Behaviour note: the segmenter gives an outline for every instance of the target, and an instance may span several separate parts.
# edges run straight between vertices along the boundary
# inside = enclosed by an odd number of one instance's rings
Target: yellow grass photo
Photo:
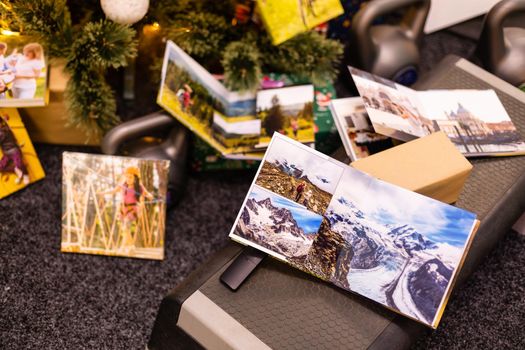
[[[45,175],[37,155],[17,109],[13,108],[0,108],[0,199],[23,188],[32,183],[45,177]]]
[[[62,235],[61,252],[96,254],[160,260],[164,259],[164,242],[167,178],[169,167],[169,161],[161,160],[148,160],[133,158],[65,152],[63,156],[62,211]]]
[[[259,142],[260,122],[254,117],[255,103],[255,94],[240,94],[228,90],[215,78],[173,42],[168,41],[163,64],[161,84],[157,98],[157,103],[211,146],[224,155],[243,153],[254,151],[254,145]]]

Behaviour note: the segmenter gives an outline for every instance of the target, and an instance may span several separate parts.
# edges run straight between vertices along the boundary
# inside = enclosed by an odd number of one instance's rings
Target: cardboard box
[[[100,145],[100,140],[96,138],[89,138],[87,134],[81,130],[72,126],[68,125],[68,114],[64,101],[64,92],[69,78],[64,72],[64,64],[55,64],[50,66],[49,85],[49,102],[47,106],[43,107],[20,108],[19,112],[23,119],[29,134],[33,142],[38,142],[56,144],[79,145]]]
[[[446,203],[454,203],[457,199],[473,167],[468,161],[457,149],[443,132],[438,132],[428,136],[394,147],[390,149],[351,163],[353,167],[380,179]]]

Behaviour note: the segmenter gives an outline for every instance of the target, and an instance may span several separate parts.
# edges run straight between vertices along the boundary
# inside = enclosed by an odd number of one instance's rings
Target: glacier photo
[[[333,283],[355,292],[427,324],[432,325],[461,259],[475,220],[475,215],[460,209],[430,199],[374,179],[356,170],[348,169],[343,176],[340,185],[336,191],[325,215],[329,222],[331,230],[340,235],[351,249],[351,258],[337,264],[345,268],[345,274],[335,273],[332,279]]]

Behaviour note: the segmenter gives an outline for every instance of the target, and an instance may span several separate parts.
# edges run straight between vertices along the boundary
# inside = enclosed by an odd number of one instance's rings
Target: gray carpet
[[[165,247],[166,257],[162,262],[135,259],[60,253],[61,207],[61,153],[67,148],[36,145],[37,151],[47,174],[46,178],[0,201],[0,349],[143,349],[149,336],[161,298],[208,257],[225,245],[229,231],[254,175],[227,176],[227,181],[222,177],[207,176],[189,179],[185,200],[168,215]]]
[[[208,257],[225,245],[228,240],[227,236],[254,174],[238,173],[217,176],[210,174],[190,178],[184,201],[168,215],[166,238],[166,259],[161,262],[87,255],[60,253],[61,181],[61,154],[63,150],[92,151],[84,149],[37,145],[37,150],[47,174],[45,179],[7,198],[0,201],[0,349],[143,349],[149,336],[161,298]],[[525,238],[511,231],[474,275],[456,294],[449,304],[439,329],[420,340],[415,348],[446,349],[453,348],[464,349],[525,348],[525,342],[522,329],[525,325],[525,279]],[[454,53],[466,57],[472,50],[475,44],[447,33],[443,32],[425,37],[422,55],[423,71],[427,71],[447,53]]]

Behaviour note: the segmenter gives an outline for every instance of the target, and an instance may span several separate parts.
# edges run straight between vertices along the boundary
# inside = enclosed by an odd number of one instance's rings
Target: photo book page
[[[350,97],[346,98],[334,99],[330,101],[330,109],[339,134],[346,152],[351,161],[357,160],[387,149],[393,147],[392,139],[384,135],[376,133],[368,115],[365,107],[360,97]]]
[[[434,328],[438,324],[456,276],[461,266],[478,224],[475,214],[446,204],[376,179],[285,136],[275,133],[230,234],[233,240],[259,249],[278,259],[349,291],[362,295],[394,311]]]
[[[350,72],[365,106],[375,131],[384,135],[404,141],[409,141],[439,131],[444,131],[457,148],[466,156],[501,156],[525,154],[525,141],[516,128],[494,90],[439,90],[417,91],[355,68],[349,67]]]
[[[157,103],[223,156],[229,159],[239,159],[262,160],[261,152],[265,151],[274,132],[280,132],[307,144],[315,142],[314,105],[314,85],[308,84],[262,90],[255,93],[239,93],[229,90],[217,79],[173,42],[167,41],[162,71],[161,84],[157,98]]]
[[[169,160],[154,160],[70,152],[63,152],[62,191],[62,233],[61,252],[80,253],[160,260],[164,259],[164,241],[166,210],[166,197],[168,182]]]

